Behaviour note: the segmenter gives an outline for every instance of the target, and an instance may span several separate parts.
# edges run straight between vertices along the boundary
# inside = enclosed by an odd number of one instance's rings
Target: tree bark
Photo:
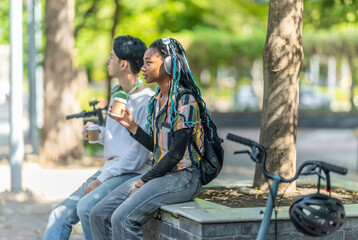
[[[112,46],[113,41],[115,34],[115,30],[119,20],[120,8],[120,0],[114,0],[115,5],[115,9],[113,17],[113,24],[111,30],[111,41],[110,46]],[[107,100],[108,104],[110,102],[111,94],[111,80],[112,78],[108,75],[108,71],[106,80],[107,84]]]
[[[284,178],[292,177],[296,170],[296,135],[297,131],[299,79],[301,64],[303,59],[302,36],[302,22],[303,0],[270,0],[269,14],[267,34],[263,57],[264,65],[264,92],[262,116],[260,142],[267,150],[267,159],[266,163],[267,169],[270,173],[280,173]],[[268,182],[263,175],[258,164],[255,173],[254,186],[266,191],[269,186]],[[296,186],[293,182],[290,186],[281,183],[279,191],[294,191]]]
[[[54,163],[60,164],[69,162],[75,158],[79,158],[83,153],[83,146],[81,133],[82,127],[82,121],[78,119],[66,121],[65,115],[80,112],[79,104],[77,99],[78,85],[75,75],[75,68],[73,64],[74,44],[73,26],[74,22],[74,0],[47,0],[45,8],[45,25],[46,43],[44,59],[45,114],[44,126],[42,130],[42,147],[40,153],[40,159],[43,164]]]

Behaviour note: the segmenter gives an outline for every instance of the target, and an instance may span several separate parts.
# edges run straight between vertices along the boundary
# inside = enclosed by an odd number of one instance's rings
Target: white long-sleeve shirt
[[[101,182],[105,182],[107,179],[127,173],[137,173],[142,174],[148,170],[150,161],[148,160],[149,151],[134,139],[130,134],[126,128],[111,118],[107,116],[106,126],[101,128],[101,132],[99,138],[100,143],[104,145],[104,158],[106,161],[104,165],[98,170],[102,173],[96,178]],[[148,104],[150,99],[154,92],[148,88],[146,88],[138,92],[130,94],[126,107],[132,112],[135,122],[144,129],[147,122],[148,110]]]

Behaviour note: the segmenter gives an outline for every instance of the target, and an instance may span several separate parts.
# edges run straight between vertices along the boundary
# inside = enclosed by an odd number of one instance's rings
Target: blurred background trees
[[[74,7],[74,15],[71,36],[58,32],[54,41],[58,41],[61,36],[68,38],[68,51],[72,52],[72,59],[57,59],[57,64],[67,64],[68,68],[73,67],[70,79],[62,82],[75,87],[70,89],[61,88],[64,107],[56,110],[62,112],[54,115],[59,119],[80,109],[91,110],[88,101],[97,98],[103,107],[107,104],[108,90],[113,82],[107,75],[105,62],[110,53],[113,36],[127,34],[139,37],[148,45],[157,38],[170,36],[179,40],[185,47],[191,67],[198,83],[202,87],[204,96],[211,110],[225,112],[260,111],[263,97],[263,64],[262,59],[267,29],[269,1],[261,0],[227,0],[223,1],[209,0],[154,0],[150,1],[138,0],[68,0],[58,7],[65,8],[73,1]],[[358,4],[358,0],[304,0],[303,23],[303,35],[304,59],[302,65],[300,79],[300,98],[299,107],[300,111],[318,111],[339,112],[354,111],[358,105],[357,74]],[[9,0],[0,1],[0,44],[6,47],[9,43]],[[43,43],[48,42],[51,37],[46,35],[55,29],[55,25],[46,30],[46,21],[43,17]],[[47,58],[48,51],[59,52],[61,49],[45,49],[45,44],[37,50]],[[55,75],[50,79],[48,72],[44,79],[45,85],[59,81]],[[38,0],[43,9],[42,16],[46,15],[46,3],[54,0]],[[0,90],[6,90],[6,78],[0,77]],[[70,50],[71,41],[74,41],[74,49]],[[29,91],[25,78],[25,92]],[[79,100],[79,107],[76,103],[72,96]],[[25,21],[24,36],[27,34]],[[6,95],[6,91],[0,92],[1,95]],[[49,127],[43,126],[44,132]],[[70,101],[72,106],[66,105]],[[25,50],[27,46],[25,37]],[[47,94],[52,94],[46,89]],[[23,59],[27,60],[27,54]]]
[[[44,104],[44,125],[42,131],[42,144],[40,154],[40,159],[42,163],[68,163],[77,158],[81,158],[83,150],[81,130],[83,127],[81,121],[77,120],[70,122],[66,121],[65,116],[67,112],[80,112],[80,106],[77,96],[80,86],[78,77],[76,75],[76,69],[73,64],[74,54],[74,17],[75,15],[74,0],[47,0],[45,6],[45,32],[46,40],[44,56]]]

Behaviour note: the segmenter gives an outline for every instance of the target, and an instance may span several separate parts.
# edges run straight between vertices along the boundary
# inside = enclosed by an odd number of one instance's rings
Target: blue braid
[[[160,90],[160,89],[158,86],[156,92],[153,96],[150,100],[150,101],[148,105],[148,114],[146,128],[146,132],[150,134],[153,132],[151,132],[152,130],[152,121],[153,115],[152,117],[154,106],[154,100],[155,100],[154,96],[158,95],[158,94]]]
[[[176,107],[177,105],[176,99],[173,99],[173,95],[176,96],[177,96],[178,92],[178,88],[180,77],[180,71],[178,71],[178,77],[174,80],[173,78],[173,82],[171,94],[170,93],[171,99],[171,113],[170,111],[171,118],[171,122],[175,121],[174,120],[173,111],[175,111],[178,115],[181,119],[181,117],[177,111]],[[179,60],[178,63],[179,69],[181,69],[181,66]]]
[[[196,87],[199,93],[200,98],[202,95],[201,96],[201,91],[199,87],[198,86],[195,81],[191,70],[188,63],[185,52],[180,43],[176,40],[173,41],[179,46],[179,49],[181,53],[186,64],[186,66],[188,70],[190,77],[192,81]]]
[[[172,123],[174,120],[173,113],[173,109],[175,101],[175,99],[173,99],[173,95],[176,96],[177,94],[177,89],[178,83],[180,79],[181,66],[179,61],[177,58],[175,50],[172,44],[170,43],[169,45],[171,53],[172,58],[173,72],[173,82],[172,87],[170,93],[170,102],[171,106],[170,115],[171,128],[173,128],[173,124]],[[178,61],[178,65],[177,63]]]
[[[173,66],[175,66],[175,70],[174,69],[173,72],[173,81],[172,88],[170,94],[171,109],[170,114],[171,123],[175,120],[174,119],[174,116],[173,111],[177,114],[180,119],[186,124],[190,124],[193,125],[199,122],[199,121],[194,122],[190,121],[185,121],[182,117],[177,110],[177,104],[176,99],[173,99],[173,96],[177,96],[179,83],[181,76],[181,65],[179,59],[173,57]],[[172,51],[172,55],[175,56],[176,56],[174,47],[170,44],[170,47]],[[178,65],[178,71],[176,71],[177,70],[176,66]],[[172,126],[170,127],[173,128],[173,125],[171,124]]]
[[[196,83],[194,79],[193,75],[188,63],[185,52],[180,43],[176,40],[173,41],[178,45],[180,52],[182,55],[187,68],[189,73],[190,78],[195,87],[199,94],[200,100],[202,95],[200,89]],[[202,103],[202,99],[200,104],[198,101],[198,105],[200,105],[201,104],[205,113],[206,117],[206,121],[205,121],[210,133],[209,132],[210,136],[209,140],[213,138],[213,130],[209,125],[211,113],[209,109],[207,109],[205,105]],[[196,123],[200,121],[196,121],[195,123],[191,122],[187,122],[182,119],[176,108],[177,103],[175,103],[175,111],[178,115],[184,122],[185,123],[194,124]]]
[[[200,121],[193,122],[191,121],[185,121],[179,113],[177,109],[177,101],[172,101],[171,106],[171,120],[174,121],[172,112],[174,111],[178,116],[185,124],[189,124],[194,125]],[[178,77],[175,81],[175,83],[173,79],[173,85],[172,90],[173,88],[173,95],[171,92],[171,95],[177,96],[178,92],[178,89],[180,77],[180,72],[179,70]],[[181,67],[179,60],[178,62],[179,67],[181,70],[180,65]],[[172,100],[172,97],[171,98]]]

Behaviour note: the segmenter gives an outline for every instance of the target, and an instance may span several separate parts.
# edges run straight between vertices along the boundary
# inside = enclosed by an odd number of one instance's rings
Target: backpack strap
[[[202,159],[203,157],[203,156],[200,151],[191,134],[190,136],[190,141],[192,145],[197,152]]]
[[[189,94],[194,96],[190,90],[186,89],[184,90],[179,92],[177,96],[176,97],[176,101],[177,103],[184,94]]]

